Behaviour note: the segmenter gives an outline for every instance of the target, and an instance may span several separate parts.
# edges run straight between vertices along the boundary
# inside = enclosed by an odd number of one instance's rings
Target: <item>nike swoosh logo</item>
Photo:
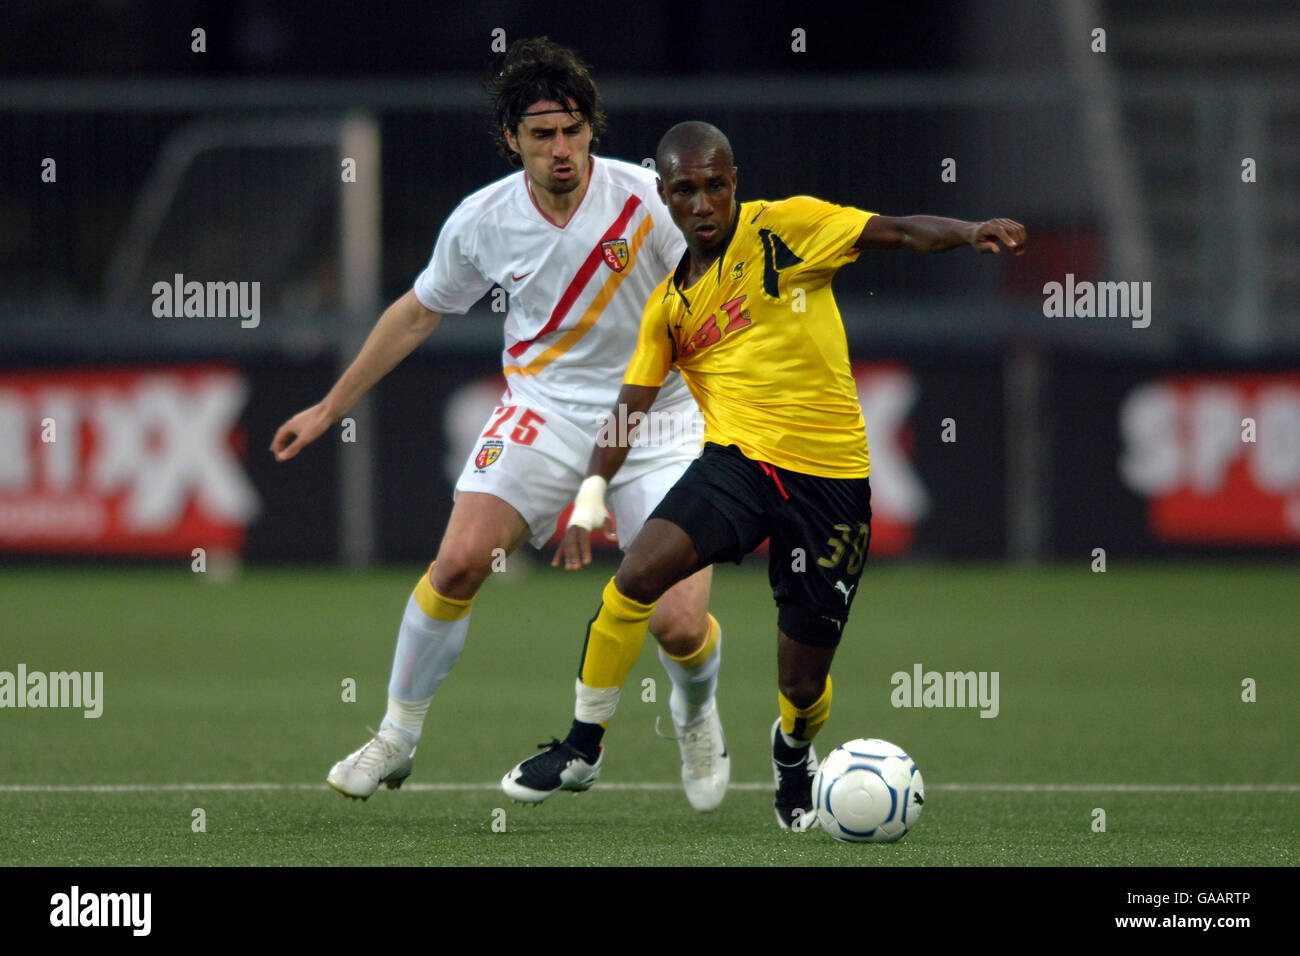
[[[529,272],[522,275],[516,276],[512,273],[512,280],[516,282],[520,281],[535,272],[535,269]]]

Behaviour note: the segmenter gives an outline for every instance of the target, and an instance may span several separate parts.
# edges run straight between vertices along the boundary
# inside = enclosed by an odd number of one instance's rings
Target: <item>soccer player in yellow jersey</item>
[[[656,600],[674,583],[718,561],[737,561],[770,537],[769,577],[777,606],[779,716],[771,731],[778,823],[785,829],[811,826],[811,781],[818,764],[811,742],[828,717],[832,691],[829,669],[858,585],[870,539],[869,455],[842,322],[829,285],[835,273],[865,250],[909,249],[934,253],[969,244],[980,252],[1025,251],[1026,230],[1007,218],[977,223],[927,216],[887,217],[802,196],[775,202],[736,202],[737,174],[729,142],[719,129],[691,121],[669,129],[657,148],[658,189],[688,246],[679,265],[653,293],[645,309],[637,347],[623,381],[615,414],[629,422],[648,410],[672,366],[679,368],[706,421],[704,451],[660,502],[630,546],[587,631],[581,683],[604,679],[616,694],[638,656]],[[590,562],[589,530],[605,522],[604,489],[628,453],[627,443],[596,446],[562,546],[567,568]],[[540,755],[515,767],[502,782],[507,794],[517,790]],[[601,730],[575,721],[569,739],[590,746]],[[586,659],[621,660],[617,673],[588,674]]]

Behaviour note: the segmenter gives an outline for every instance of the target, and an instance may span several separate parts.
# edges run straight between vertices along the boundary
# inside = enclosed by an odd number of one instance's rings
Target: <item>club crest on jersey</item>
[[[484,470],[499,458],[504,446],[504,442],[496,439],[491,439],[484,442],[480,448],[475,458],[475,465],[480,471]]]
[[[731,281],[738,281],[743,278],[745,265],[744,259],[734,264],[731,274]]]
[[[605,263],[615,272],[622,272],[629,260],[628,244],[625,238],[606,240],[601,243],[602,252]]]

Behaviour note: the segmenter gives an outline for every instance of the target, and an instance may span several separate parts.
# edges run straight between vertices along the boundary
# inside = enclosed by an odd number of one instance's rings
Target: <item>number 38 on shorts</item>
[[[832,528],[839,533],[838,537],[832,537],[826,542],[830,552],[818,559],[816,564],[827,569],[835,569],[847,558],[847,563],[844,569],[849,575],[857,575],[862,571],[866,558],[870,535],[870,524],[859,522],[856,528],[847,523],[836,523]]]

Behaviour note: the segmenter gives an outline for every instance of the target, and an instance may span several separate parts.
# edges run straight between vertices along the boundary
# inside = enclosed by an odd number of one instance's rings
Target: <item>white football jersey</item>
[[[686,244],[655,189],[656,172],[634,164],[593,156],[589,184],[580,205],[563,228],[554,224],[538,209],[522,169],[470,195],[453,211],[440,232],[430,263],[414,282],[414,293],[425,307],[442,314],[463,314],[496,284],[510,295],[504,330],[503,368],[511,401],[535,401],[595,430],[600,416],[612,409],[637,342],[643,311],[650,294],[679,261]],[[675,370],[656,399],[656,407],[691,400],[684,383]]]

